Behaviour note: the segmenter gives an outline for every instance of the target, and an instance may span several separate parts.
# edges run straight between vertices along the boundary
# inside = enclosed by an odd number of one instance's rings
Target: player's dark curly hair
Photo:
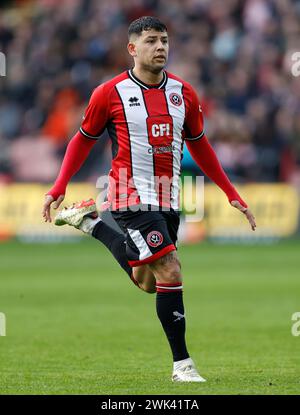
[[[129,39],[132,34],[135,34],[139,36],[141,35],[142,31],[147,31],[153,29],[160,32],[164,32],[168,30],[167,29],[166,25],[161,22],[158,18],[151,16],[143,16],[135,20],[129,25],[128,31],[128,35]]]

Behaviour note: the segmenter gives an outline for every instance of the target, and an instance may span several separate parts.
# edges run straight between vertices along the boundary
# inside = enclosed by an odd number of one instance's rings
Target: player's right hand
[[[51,215],[50,213],[51,205],[53,202],[53,208],[56,209],[58,208],[64,199],[64,195],[60,195],[55,201],[54,198],[54,197],[48,194],[46,196],[45,194],[45,199],[42,212],[42,216],[44,217],[45,222],[51,222]]]

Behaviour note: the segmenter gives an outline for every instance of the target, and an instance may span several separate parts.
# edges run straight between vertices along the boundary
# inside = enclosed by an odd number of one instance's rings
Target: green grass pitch
[[[187,322],[187,341],[190,352],[202,375],[208,380],[206,384],[174,384],[170,381],[172,362],[169,348],[155,311],[155,295],[144,293],[136,288],[115,262],[108,251],[96,241],[86,239],[79,243],[23,245],[17,242],[2,244],[0,248],[0,311],[5,313],[7,321],[7,335],[0,337],[0,394],[144,394],[300,394],[300,337],[291,336],[292,314],[300,310],[300,241],[287,241],[271,246],[216,245],[205,243],[195,246],[181,246],[179,250],[184,276],[184,293]]]

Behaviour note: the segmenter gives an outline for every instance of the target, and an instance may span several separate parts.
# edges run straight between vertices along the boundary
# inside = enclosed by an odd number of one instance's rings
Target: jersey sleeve
[[[92,94],[88,105],[86,109],[80,129],[81,133],[88,138],[96,140],[99,138],[105,129],[109,119],[109,109],[108,94],[103,84],[95,89]]]
[[[199,99],[196,92],[190,85],[186,85],[184,89],[184,94],[186,105],[186,113],[184,125],[184,132],[185,140],[192,141],[200,139],[204,136],[204,124],[203,115]]]

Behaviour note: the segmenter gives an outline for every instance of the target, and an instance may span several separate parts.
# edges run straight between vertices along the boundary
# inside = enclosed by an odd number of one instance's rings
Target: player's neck
[[[163,69],[157,74],[151,72],[139,67],[135,66],[132,70],[134,76],[144,83],[147,84],[159,84],[163,79]]]

